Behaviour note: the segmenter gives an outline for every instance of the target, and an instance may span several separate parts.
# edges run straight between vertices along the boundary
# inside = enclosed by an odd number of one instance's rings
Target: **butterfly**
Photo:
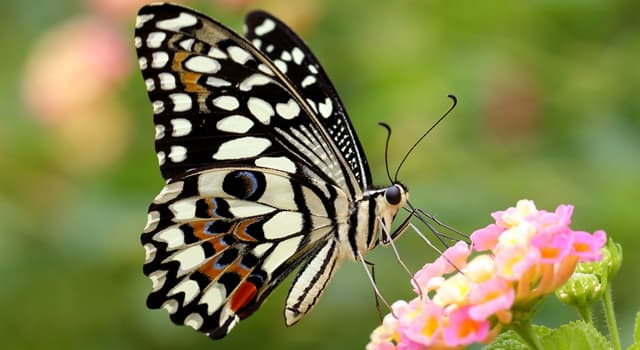
[[[383,188],[372,187],[370,170],[360,142],[334,87],[313,53],[297,35],[281,21],[262,11],[251,12],[246,19],[246,37],[242,37],[213,19],[186,7],[163,3],[144,6],[136,18],[135,41],[140,68],[153,109],[156,153],[165,185],[149,207],[147,223],[140,238],[146,253],[143,271],[153,282],[147,301],[148,308],[165,309],[174,323],[189,326],[215,339],[223,338],[238,322],[254,313],[269,295],[290,273],[299,268],[286,299],[284,314],[286,325],[293,325],[314,307],[339,267],[345,260],[362,261],[366,252],[395,238],[400,231],[391,232],[391,224],[397,213],[407,202],[409,194],[406,186],[396,181]]]

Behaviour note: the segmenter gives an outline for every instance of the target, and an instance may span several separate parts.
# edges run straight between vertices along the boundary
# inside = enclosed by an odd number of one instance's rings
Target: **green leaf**
[[[534,326],[534,331],[541,341],[542,345],[544,349],[565,350],[608,350],[613,348],[607,339],[592,326],[582,321],[577,321],[562,326],[555,330],[540,326]],[[501,334],[490,344],[484,347],[485,350],[530,350],[520,337],[515,332],[510,330]]]
[[[562,326],[541,339],[543,346],[547,349],[585,350],[601,350],[610,349],[613,347],[604,336],[600,333],[593,326],[582,321],[576,321]]]
[[[488,350],[529,350],[529,349],[522,340],[515,332],[510,330],[499,335],[494,341],[483,348],[483,349]]]

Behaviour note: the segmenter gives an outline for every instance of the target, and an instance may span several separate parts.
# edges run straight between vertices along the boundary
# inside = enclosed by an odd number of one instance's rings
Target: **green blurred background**
[[[422,143],[401,172],[401,179],[410,187],[413,202],[466,233],[490,223],[489,212],[513,205],[520,198],[534,199],[540,209],[553,210],[559,204],[570,203],[576,206],[572,228],[592,231],[602,228],[624,246],[625,262],[613,286],[624,345],[630,342],[633,316],[640,306],[640,255],[634,254],[640,241],[638,205],[640,198],[640,68],[640,3],[636,1],[535,1],[531,2],[349,1],[210,0],[185,2],[239,30],[246,10],[263,7],[285,20],[307,40],[334,81],[364,145],[377,184],[386,185],[383,155],[385,134],[376,122],[387,121],[393,128],[390,162],[395,166],[412,142],[449,107],[448,93],[456,94],[460,103],[451,116]],[[313,312],[292,329],[283,325],[282,311],[288,280],[253,317],[241,322],[228,338],[215,343],[186,327],[173,327],[164,312],[146,310],[145,299],[151,283],[141,273],[144,252],[138,241],[148,205],[162,185],[153,148],[151,109],[136,63],[132,33],[136,9],[143,1],[85,0],[29,1],[3,1],[0,5],[0,106],[0,239],[0,337],[3,349],[233,349],[237,348],[320,349],[362,349],[378,320],[371,287],[360,265],[347,262]],[[379,248],[367,257],[375,263],[379,286],[389,299],[412,298],[407,277],[388,249]],[[408,233],[397,242],[403,257],[414,271],[436,255],[414,234]],[[537,317],[538,322],[553,327],[577,317],[574,311],[549,300]]]

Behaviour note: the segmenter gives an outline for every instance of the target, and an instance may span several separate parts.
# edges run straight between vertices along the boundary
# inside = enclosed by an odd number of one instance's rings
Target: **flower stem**
[[[536,350],[542,350],[544,349],[533,329],[530,319],[524,319],[516,323],[513,329],[520,337],[531,349]]]
[[[603,296],[602,302],[609,331],[609,335],[613,344],[613,350],[622,350],[621,346],[613,304],[612,296],[611,287],[608,287]]]
[[[585,322],[589,324],[593,325],[593,321],[591,308],[590,306],[586,306],[584,307],[580,307],[579,306],[578,311]]]

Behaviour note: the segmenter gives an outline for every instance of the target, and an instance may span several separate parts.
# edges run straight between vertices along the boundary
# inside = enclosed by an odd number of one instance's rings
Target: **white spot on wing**
[[[134,39],[134,44],[136,48],[140,48],[142,45],[142,39],[138,36],[137,35]]]
[[[185,200],[181,200],[169,205],[169,208],[172,212],[174,216],[174,221],[185,221],[194,218],[196,209],[195,203],[195,199],[189,199]]]
[[[150,232],[154,230],[159,222],[160,216],[158,211],[152,211],[148,213],[148,217],[147,222],[143,230],[144,233]]]
[[[197,282],[193,280],[187,278],[175,285],[175,287],[170,290],[167,295],[170,296],[180,293],[184,293],[183,305],[189,304],[198,294],[200,290]]]
[[[210,57],[206,56],[193,56],[185,61],[184,65],[188,69],[194,72],[203,73],[215,73],[219,71],[221,67],[220,63],[216,60]]]
[[[147,22],[153,18],[155,16],[152,14],[143,14],[145,15],[140,15],[136,17],[136,22],[135,26],[136,28],[140,28]]]
[[[213,105],[217,107],[225,110],[230,111],[237,109],[239,106],[239,102],[236,97],[232,96],[224,95],[216,98],[212,101]]]
[[[190,327],[194,329],[195,330],[199,330],[201,327],[204,321],[201,315],[197,313],[194,312],[185,318],[184,323],[185,325]]]
[[[221,160],[253,157],[259,155],[271,145],[271,141],[265,138],[249,136],[246,136],[228,141],[220,145],[216,153],[212,154],[214,159]]]
[[[202,247],[198,245],[195,245],[179,251],[167,259],[168,260],[178,261],[180,265],[178,271],[177,276],[180,276],[188,272],[189,272],[203,263],[205,259],[205,253]]]
[[[177,310],[179,306],[177,301],[174,299],[169,299],[171,300],[167,300],[161,307],[166,310],[169,314],[174,314]]]
[[[201,296],[199,304],[207,304],[207,312],[210,316],[224,304],[226,297],[226,291],[224,285],[217,282],[215,282],[209,286]]]
[[[179,45],[181,47],[187,51],[191,51],[194,43],[194,39],[193,38],[189,38],[180,42]]]
[[[140,57],[138,60],[139,66],[141,70],[143,70],[147,69],[148,65],[148,62],[146,57]]]
[[[155,257],[157,250],[155,246],[152,244],[148,243],[143,246],[145,250],[145,258],[144,263],[148,263],[152,261]]]
[[[253,115],[262,123],[266,125],[270,124],[270,118],[274,115],[274,111],[272,106],[267,102],[261,99],[254,97],[250,97],[247,103],[248,108],[252,115]]]
[[[166,155],[164,151],[161,151],[157,153],[158,162],[160,166],[164,165],[164,164],[166,160]]]
[[[181,146],[171,146],[169,155],[168,156],[171,160],[172,162],[177,163],[184,161],[186,158],[186,154],[187,150],[185,147]]]
[[[161,89],[166,90],[172,90],[176,88],[176,81],[174,76],[170,73],[164,72],[160,72],[162,73],[159,73],[158,77],[160,81],[160,85]]]
[[[291,61],[292,59],[292,58],[291,54],[287,51],[282,51],[280,58],[285,61]]]
[[[259,36],[261,36],[271,31],[275,28],[276,23],[272,20],[268,18],[264,20],[262,24],[261,24],[255,28],[255,34]]]
[[[227,201],[229,205],[229,211],[236,217],[249,217],[267,214],[275,211],[275,208],[250,201],[242,200],[228,199]]]
[[[176,198],[183,190],[184,182],[182,181],[176,181],[178,182],[173,182],[166,185],[163,188],[153,201],[153,202],[157,204],[164,203]]]
[[[292,54],[294,62],[299,65],[300,65],[302,61],[304,58],[304,54],[302,50],[297,47],[294,47],[292,50]]]
[[[166,33],[164,32],[153,32],[148,35],[146,42],[148,48],[159,48],[166,37]]]
[[[283,74],[287,72],[287,65],[284,61],[277,59],[273,61],[275,65],[278,69],[278,70],[282,72]]]
[[[239,89],[242,91],[247,91],[251,90],[253,86],[256,86],[268,84],[271,80],[270,78],[262,74],[256,73],[248,77],[239,85]]]
[[[232,60],[240,64],[245,64],[251,57],[251,56],[248,52],[241,48],[236,46],[230,46],[227,50]]]
[[[316,82],[316,78],[314,76],[310,75],[309,75],[305,77],[301,83],[301,85],[303,88],[308,86]]]
[[[162,242],[166,243],[168,250],[172,250],[185,245],[184,234],[182,230],[177,227],[173,226],[159,232],[153,236],[154,241]]]
[[[155,83],[153,79],[149,78],[145,80],[145,83],[147,91],[151,92],[151,91],[155,90]]]
[[[298,104],[291,98],[287,103],[280,103],[276,104],[276,111],[282,118],[290,120],[298,116],[300,112],[300,108]]]
[[[157,100],[152,102],[153,112],[154,114],[158,114],[163,112],[164,110],[164,102],[160,100]]]
[[[277,244],[277,245],[269,256],[266,258],[262,268],[268,273],[270,274],[276,269],[280,266],[295,253],[298,251],[298,246],[303,236],[297,236],[285,240]]]
[[[152,61],[151,66],[154,68],[162,68],[165,66],[169,59],[169,55],[165,52],[161,51],[156,52],[152,53]]]
[[[192,107],[192,101],[189,95],[188,95],[184,93],[175,93],[168,96],[171,98],[171,99],[174,106],[173,109],[174,112],[182,112],[190,110]]]
[[[266,65],[262,63],[258,65],[258,69],[264,73],[272,76],[274,75],[273,71]]]
[[[165,126],[161,124],[157,124],[156,126],[155,124],[155,140],[157,140],[162,139],[165,135]]]
[[[252,40],[252,44],[255,48],[260,49],[261,45],[262,45],[262,41],[258,38],[256,38]]]
[[[231,83],[223,79],[222,79],[215,77],[211,76],[207,78],[206,84],[215,87],[229,86],[232,84]]]
[[[302,214],[298,212],[282,211],[275,215],[263,224],[263,230],[265,238],[270,239],[280,239],[293,234],[300,232],[303,226],[303,218]]]
[[[227,59],[228,57],[223,51],[216,47],[212,47],[207,55],[216,58],[223,59]]]
[[[191,131],[192,130],[192,126],[191,122],[187,119],[183,118],[176,118],[171,120],[172,128],[173,128],[172,135],[174,137],[180,137],[188,135]]]
[[[190,26],[194,25],[198,22],[197,18],[192,15],[182,12],[178,17],[159,21],[156,23],[156,27],[162,29],[173,31],[179,31],[184,28]]]
[[[289,159],[283,156],[279,157],[262,157],[255,160],[255,164],[258,166],[268,168],[280,170],[291,173],[295,173],[296,167],[294,163]]]
[[[258,258],[262,257],[265,252],[274,244],[270,243],[264,243],[258,245],[251,251],[253,255],[254,255]]]
[[[216,128],[221,131],[229,132],[234,133],[244,133],[248,131],[254,124],[252,120],[246,117],[239,115],[231,115],[233,116],[226,117],[220,120],[216,123]]]
[[[167,271],[161,270],[157,270],[148,275],[148,276],[151,280],[152,284],[152,291],[156,291],[162,288],[164,285],[166,281],[166,277]]]
[[[327,98],[326,98],[324,103],[319,103],[318,108],[321,115],[325,118],[327,118],[331,116],[333,111],[333,108],[331,99]]]

